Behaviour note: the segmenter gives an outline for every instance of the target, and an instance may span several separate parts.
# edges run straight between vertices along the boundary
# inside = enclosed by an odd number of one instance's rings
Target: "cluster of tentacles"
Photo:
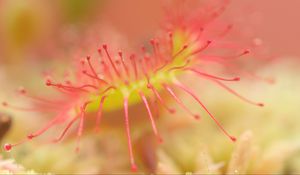
[[[123,107],[125,124],[131,165],[133,170],[137,169],[134,159],[131,140],[129,121],[129,108],[131,104],[139,103],[143,103],[147,111],[152,128],[159,141],[162,141],[155,123],[152,109],[151,109],[149,100],[154,99],[170,113],[174,113],[176,109],[170,108],[160,93],[167,93],[188,114],[196,119],[200,119],[200,115],[196,114],[190,110],[176,94],[175,88],[184,92],[191,96],[211,118],[228,138],[235,142],[236,138],[228,133],[192,90],[177,78],[185,74],[193,74],[201,78],[208,79],[246,102],[259,106],[263,106],[263,104],[254,102],[242,96],[225,84],[223,82],[236,82],[240,80],[240,77],[227,78],[221,77],[202,70],[198,65],[208,64],[212,62],[219,64],[235,72],[242,72],[240,68],[228,61],[241,57],[249,53],[249,49],[236,50],[236,54],[223,56],[208,55],[207,52],[210,48],[219,47],[218,43],[231,29],[232,25],[226,25],[223,32],[216,34],[214,38],[208,38],[206,27],[222,13],[227,5],[227,1],[221,6],[207,14],[205,20],[199,20],[198,16],[202,13],[194,13],[190,15],[184,11],[177,12],[176,15],[168,11],[167,20],[161,33],[156,37],[150,40],[148,44],[135,53],[130,54],[126,54],[121,51],[115,53],[110,51],[109,45],[103,44],[98,50],[98,56],[88,56],[84,59],[80,60],[72,75],[66,75],[64,82],[58,83],[49,75],[46,76],[46,85],[55,89],[61,94],[60,100],[49,100],[49,98],[43,98],[30,95],[23,87],[18,92],[32,101],[35,106],[30,108],[20,107],[3,101],[2,105],[8,108],[19,110],[39,112],[53,112],[57,114],[48,124],[36,132],[28,135],[27,138],[15,144],[4,144],[5,150],[10,151],[13,147],[32,139],[42,134],[57,124],[66,123],[65,127],[61,134],[52,142],[57,142],[61,140],[74,123],[79,122],[77,132],[78,144],[83,131],[85,118],[87,112],[95,112],[96,130],[98,130],[103,111],[108,109],[111,110]]]

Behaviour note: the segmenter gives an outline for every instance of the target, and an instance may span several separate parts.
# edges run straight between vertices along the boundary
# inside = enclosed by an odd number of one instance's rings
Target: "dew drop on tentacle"
[[[28,138],[24,139],[14,144],[8,143],[4,144],[3,149],[8,152],[9,152],[15,147],[23,144],[29,140],[26,139]]]
[[[12,147],[12,145],[7,143],[6,144],[5,143],[3,147],[4,149],[4,150],[8,152],[11,151]]]

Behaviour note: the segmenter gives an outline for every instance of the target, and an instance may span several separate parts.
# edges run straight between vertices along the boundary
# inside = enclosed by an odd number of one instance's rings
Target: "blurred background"
[[[248,22],[250,28],[252,28],[257,36],[263,39],[264,43],[269,47],[271,52],[277,55],[299,57],[300,53],[298,47],[298,39],[300,36],[300,27],[298,22],[297,24],[297,19],[299,18],[300,12],[297,10],[300,5],[298,0],[290,0],[286,1],[280,0],[275,1],[269,0],[246,0],[242,1],[234,0],[231,7],[237,10],[242,10],[245,14],[250,13],[248,20],[243,22],[245,24]]]
[[[159,26],[159,21],[163,14],[160,1],[154,0],[150,2],[146,1],[132,0],[125,1],[113,0],[109,1],[101,0],[89,0],[85,1],[75,0],[51,1],[43,1],[43,2],[32,0],[24,2],[16,0],[9,1],[1,0],[1,26],[0,30],[1,48],[1,62],[8,62],[18,58],[25,54],[31,57],[39,57],[39,59],[50,59],[54,49],[65,47],[75,36],[69,36],[77,32],[91,32],[97,30],[98,33],[105,28],[104,24],[112,27],[116,30],[121,32],[123,36],[133,41],[137,39],[144,39],[151,35]],[[276,1],[268,0],[261,1],[257,0],[243,0],[245,1],[232,0],[229,10],[231,20],[245,28],[245,34],[254,33],[257,37],[262,39],[264,43],[274,55],[299,56],[299,50],[297,45],[300,32],[297,20],[299,16],[299,1],[295,0],[284,1],[280,0]],[[38,54],[42,56],[35,56]]]
[[[232,0],[223,17],[234,24],[234,31],[238,31],[242,38],[246,38],[255,43],[261,45],[263,54],[277,59],[261,67],[256,71],[264,76],[274,78],[277,82],[271,85],[256,81],[241,82],[236,88],[248,97],[260,100],[267,104],[264,109],[258,109],[243,103],[225,92],[207,83],[200,84],[193,87],[205,101],[210,109],[215,113],[229,130],[240,135],[240,140],[237,145],[233,145],[227,141],[210,120],[204,119],[199,126],[179,112],[172,120],[169,116],[161,120],[159,125],[167,140],[162,146],[147,148],[148,139],[136,138],[137,151],[142,169],[147,172],[170,173],[195,172],[222,173],[300,173],[300,130],[298,126],[300,119],[298,110],[300,103],[300,51],[299,47],[300,33],[300,0]],[[15,89],[21,85],[39,93],[44,87],[42,75],[49,70],[63,70],[66,66],[96,50],[104,42],[129,50],[139,47],[153,36],[160,27],[164,15],[161,0],[54,0],[50,1],[30,0],[0,0],[0,99],[10,99],[15,102],[26,103],[14,95]],[[71,151],[74,143],[70,141],[54,145],[44,145],[40,147],[38,143],[28,144],[16,151],[9,153],[1,152],[0,161],[0,170],[8,167],[16,171],[22,171],[33,170],[37,172],[72,173],[126,172],[129,170],[126,143],[117,130],[109,130],[96,136],[92,134],[85,137],[83,143],[88,147],[78,155]],[[27,133],[39,127],[45,119],[36,114],[23,114],[19,112],[13,112],[0,108],[0,139],[9,140],[17,140],[23,137],[23,133]],[[153,164],[147,153],[158,155]],[[189,106],[197,108],[192,100],[188,99]],[[186,78],[187,83],[192,84],[195,80],[191,78]],[[152,138],[145,134],[144,138]],[[53,153],[47,154],[53,149]]]

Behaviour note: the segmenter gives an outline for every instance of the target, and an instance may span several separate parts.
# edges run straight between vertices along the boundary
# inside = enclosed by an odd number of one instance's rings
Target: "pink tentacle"
[[[144,104],[147,110],[149,118],[150,119],[152,128],[154,133],[157,137],[159,142],[162,142],[162,139],[158,132],[153,116],[147,100],[144,94],[142,93],[144,92],[139,92],[140,97],[141,97]]]
[[[200,116],[196,114],[193,114],[183,103],[176,95],[168,85],[164,84],[163,85],[163,86],[169,93],[174,99],[185,111],[196,119],[199,120],[200,118]]]
[[[101,122],[102,116],[102,111],[104,102],[107,96],[103,96],[100,101],[100,102],[97,114],[96,122],[95,131],[98,132],[99,130],[100,120]]]
[[[128,97],[125,97],[124,100],[124,110],[125,124],[127,139],[128,145],[128,149],[130,158],[131,168],[133,172],[137,171],[137,166],[136,166],[133,154],[133,152],[131,138],[129,122],[128,109]]]
[[[226,136],[230,138],[232,141],[236,141],[236,138],[235,137],[230,135],[224,128],[216,118],[211,114],[207,108],[200,100],[191,90],[180,83],[177,82],[173,84],[176,84],[174,85],[178,87],[193,97],[200,105],[208,114],[214,121]]]

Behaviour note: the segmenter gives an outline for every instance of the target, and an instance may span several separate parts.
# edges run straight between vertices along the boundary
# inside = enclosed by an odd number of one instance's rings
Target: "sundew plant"
[[[119,116],[119,120],[123,121],[126,129],[124,133],[127,138],[129,156],[132,172],[137,170],[131,136],[130,116],[135,114],[130,114],[130,107],[136,104],[142,104],[146,110],[148,119],[154,133],[159,143],[163,142],[153,111],[160,106],[173,115],[177,110],[183,110],[189,116],[199,121],[203,117],[193,111],[178,94],[183,93],[192,97],[198,104],[199,108],[206,112],[223,134],[230,140],[235,142],[236,138],[233,134],[229,133],[219,120],[202,101],[200,96],[196,95],[193,89],[181,81],[180,77],[187,76],[194,77],[196,82],[206,79],[245,102],[263,108],[263,103],[253,101],[242,95],[230,87],[229,83],[239,83],[241,74],[250,73],[243,69],[243,65],[235,61],[241,59],[252,53],[250,47],[226,47],[224,37],[231,34],[232,25],[223,21],[219,22],[219,18],[229,4],[229,0],[222,0],[217,3],[211,4],[183,1],[168,2],[165,8],[165,16],[160,29],[145,45],[130,53],[123,52],[121,48],[114,48],[110,44],[99,43],[99,47],[94,54],[87,53],[86,57],[76,61],[76,66],[68,66],[72,71],[60,80],[56,80],[49,74],[45,76],[45,86],[56,90],[59,98],[55,99],[46,96],[42,97],[30,93],[24,88],[19,88],[18,93],[31,101],[32,106],[19,106],[3,100],[2,106],[9,109],[23,111],[55,114],[49,122],[39,130],[28,134],[27,138],[16,143],[6,143],[3,149],[10,151],[15,147],[42,135],[59,124],[64,124],[65,126],[60,135],[50,141],[55,143],[61,141],[74,124],[77,128],[77,144],[76,148],[79,152],[79,145],[85,126],[87,115],[92,116],[95,123],[95,131],[99,130],[102,117],[111,117],[105,114],[109,111],[123,109],[123,116]],[[208,71],[211,64],[217,64],[222,69],[223,75],[218,74]],[[178,108],[169,104],[166,96],[178,104]],[[231,41],[232,45],[239,46],[238,42]],[[215,52],[219,50],[227,50],[227,52]]]

